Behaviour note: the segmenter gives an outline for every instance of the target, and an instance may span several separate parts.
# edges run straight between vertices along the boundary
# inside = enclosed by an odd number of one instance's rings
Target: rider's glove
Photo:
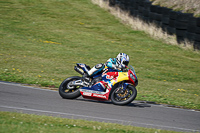
[[[117,66],[116,65],[114,69],[121,71],[121,68]]]

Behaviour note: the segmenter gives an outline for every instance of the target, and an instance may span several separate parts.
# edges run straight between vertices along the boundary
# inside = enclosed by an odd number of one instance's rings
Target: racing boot
[[[92,79],[88,74],[84,74],[82,77],[82,80],[86,86],[89,86],[92,80]]]

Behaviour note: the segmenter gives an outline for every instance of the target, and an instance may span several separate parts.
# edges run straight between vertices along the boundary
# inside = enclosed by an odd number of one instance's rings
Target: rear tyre
[[[73,77],[71,77],[64,80],[59,87],[59,93],[62,98],[67,99],[73,99],[78,98],[81,94],[79,90],[80,87],[81,89],[81,86],[70,86],[69,83],[73,81],[81,79],[81,77],[75,76]]]
[[[125,91],[119,93],[119,91],[117,91],[121,88],[119,87],[118,87],[115,89],[114,90],[111,94],[111,102],[112,100],[113,104],[118,105],[126,105],[130,103],[135,99],[137,95],[137,91],[135,87],[132,85],[128,85],[126,89],[125,90]]]

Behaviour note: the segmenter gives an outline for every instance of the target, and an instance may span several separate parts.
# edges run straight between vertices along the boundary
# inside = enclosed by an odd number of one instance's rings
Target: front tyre
[[[81,94],[79,90],[80,87],[81,89],[81,86],[70,86],[70,82],[74,82],[73,81],[81,79],[81,77],[75,76],[73,77],[71,77],[66,79],[60,84],[59,89],[59,93],[62,98],[67,99],[73,99],[78,98]]]
[[[111,94],[111,101],[114,103],[112,104],[119,105],[126,105],[130,103],[135,99],[137,95],[137,91],[135,87],[132,85],[128,85],[126,89],[122,91],[122,88],[120,87],[116,87],[116,89],[114,89],[114,90]],[[120,90],[121,88],[121,92]]]

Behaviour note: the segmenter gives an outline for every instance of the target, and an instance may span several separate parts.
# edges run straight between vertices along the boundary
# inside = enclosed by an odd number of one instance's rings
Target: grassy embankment
[[[180,11],[184,13],[193,13],[195,17],[200,17],[200,1],[198,0],[149,0],[152,1],[154,5],[161,5],[159,6],[170,8],[176,11]]]
[[[50,116],[40,116],[32,115],[17,113],[0,112],[0,131],[3,133],[24,133],[22,132],[34,133],[38,132],[43,133],[64,133],[62,132],[69,133],[134,133],[164,133],[177,133],[175,132],[162,130],[158,129],[140,128],[141,127],[126,126],[117,124],[103,123],[91,121],[77,120],[52,117]]]
[[[185,39],[184,42],[179,42],[178,44],[175,33],[174,35],[170,35],[165,32],[164,32],[162,28],[153,23],[147,23],[140,19],[140,18],[132,16],[129,11],[125,11],[120,9],[121,8],[117,6],[119,5],[112,6],[110,7],[108,1],[100,0],[92,0],[92,2],[107,10],[113,15],[120,20],[123,24],[128,25],[134,30],[137,30],[142,31],[149,35],[153,38],[157,40],[159,40],[165,43],[173,45],[177,45],[182,48],[190,49],[194,49],[193,46],[193,42],[188,41],[190,40]],[[196,0],[189,1],[187,0],[178,0],[180,1],[174,0],[151,0],[153,5],[158,5],[162,7],[166,7],[172,9],[172,10],[181,12],[186,13],[193,13],[194,18],[195,17],[199,17],[200,15],[200,1]]]
[[[67,1],[61,0],[60,1],[52,0],[32,1],[10,0],[0,2],[1,7],[0,10],[1,17],[0,30],[0,80],[9,81],[32,84],[38,84],[44,86],[58,87],[61,81],[70,76],[79,75],[72,69],[76,62],[81,62],[92,66],[98,63],[104,63],[109,57],[114,57],[120,52],[125,52],[130,56],[131,60],[130,64],[135,67],[136,72],[139,79],[138,92],[137,100],[145,100],[187,107],[187,108],[200,109],[200,81],[199,83],[200,75],[200,56],[198,52],[194,52],[189,50],[185,50],[177,46],[169,45],[157,40],[153,39],[142,31],[138,31],[132,30],[129,26],[125,26],[114,17],[106,11],[91,3],[90,0]]]

